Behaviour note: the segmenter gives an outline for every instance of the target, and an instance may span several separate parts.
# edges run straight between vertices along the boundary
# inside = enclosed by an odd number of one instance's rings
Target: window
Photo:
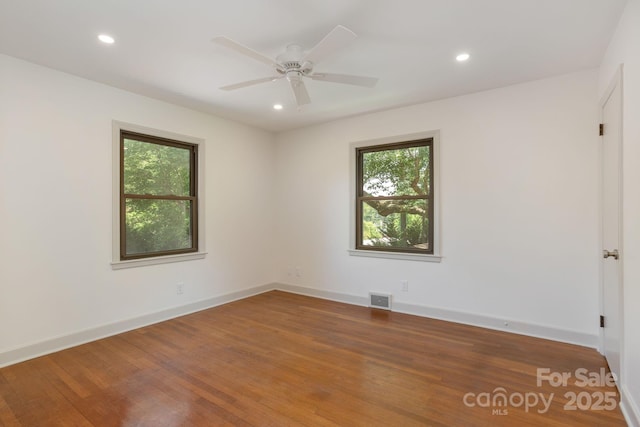
[[[119,189],[119,240],[120,260],[127,260],[198,252],[198,146],[199,145],[120,129],[119,147]]]
[[[434,231],[434,138],[425,138],[405,142],[364,146],[356,148],[356,212],[355,250],[379,251],[434,255]]]

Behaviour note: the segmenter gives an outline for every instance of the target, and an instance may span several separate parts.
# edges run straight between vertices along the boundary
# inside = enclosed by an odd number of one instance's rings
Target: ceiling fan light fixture
[[[302,73],[298,70],[288,70],[286,73],[286,79],[291,82],[296,84],[300,84],[302,81]]]
[[[466,53],[461,53],[456,56],[456,60],[459,62],[463,62],[467,61],[470,57],[470,54],[465,52]]]

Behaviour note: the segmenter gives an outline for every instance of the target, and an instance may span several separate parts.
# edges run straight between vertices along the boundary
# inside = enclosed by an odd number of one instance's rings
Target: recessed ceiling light
[[[274,104],[273,107],[275,110],[281,110],[283,109],[283,105],[279,104]]]
[[[106,44],[112,44],[115,42],[114,38],[108,35],[104,34],[100,34],[98,37],[98,39],[102,42]]]
[[[466,53],[462,53],[456,56],[456,60],[459,62],[463,62],[468,60],[470,58],[470,54]]]

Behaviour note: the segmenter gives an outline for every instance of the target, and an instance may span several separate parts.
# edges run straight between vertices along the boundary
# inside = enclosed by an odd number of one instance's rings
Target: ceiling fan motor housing
[[[313,68],[313,63],[303,60],[304,56],[304,53],[301,46],[296,44],[291,44],[286,47],[286,51],[277,57],[278,66],[276,69],[278,73],[287,75],[288,80],[290,77],[299,78],[305,76],[312,72]]]

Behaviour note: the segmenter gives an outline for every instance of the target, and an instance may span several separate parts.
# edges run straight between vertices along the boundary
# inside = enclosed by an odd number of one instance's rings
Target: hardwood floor
[[[607,393],[615,393],[615,387],[585,385],[577,369],[583,368],[595,379],[606,365],[603,358],[593,349],[390,312],[376,310],[274,291],[4,368],[0,370],[0,425],[5,426],[414,426],[625,426],[620,410],[587,410]],[[548,380],[537,385],[537,368],[548,368],[550,373],[572,373],[566,386],[552,387]],[[572,397],[575,392],[577,410],[564,409]],[[500,391],[508,398],[507,406],[498,406]],[[550,406],[545,412],[545,402],[552,397]]]

